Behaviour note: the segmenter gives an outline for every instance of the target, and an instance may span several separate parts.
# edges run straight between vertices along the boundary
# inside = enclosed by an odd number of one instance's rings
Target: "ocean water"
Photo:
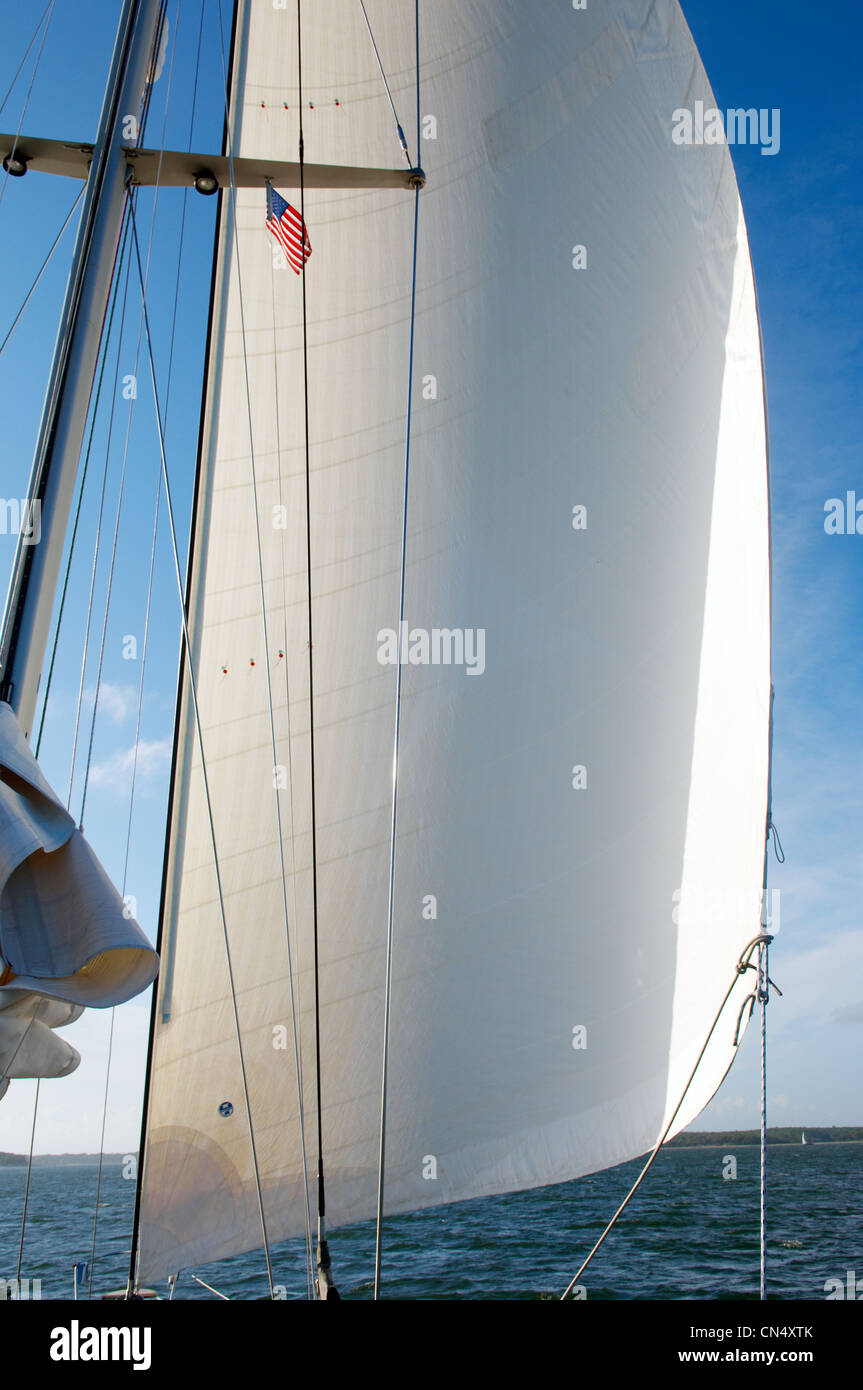
[[[384,1234],[383,1297],[413,1300],[539,1300],[558,1298],[638,1173],[638,1162],[564,1184],[387,1219]],[[758,1148],[706,1148],[665,1150],[582,1279],[588,1300],[749,1300],[758,1298]],[[863,1293],[863,1142],[771,1147],[768,1152],[768,1297],[776,1299],[826,1299],[825,1283],[855,1270],[859,1292]],[[76,1167],[57,1165],[33,1168],[21,1277],[40,1280],[43,1300],[72,1297],[72,1265],[91,1254],[97,1166],[90,1162]],[[134,1193],[118,1165],[103,1168],[92,1297],[125,1285]],[[330,1232],[333,1273],[343,1298],[369,1299],[373,1292],[374,1222]],[[194,1269],[194,1273],[230,1298],[266,1298],[267,1286],[263,1254],[258,1252]],[[25,1170],[0,1167],[0,1278],[13,1279],[16,1270]],[[272,1247],[274,1278],[289,1299],[307,1297],[304,1242],[288,1241]],[[174,1298],[213,1298],[184,1271]],[[728,1155],[737,1159],[737,1179],[722,1178]]]

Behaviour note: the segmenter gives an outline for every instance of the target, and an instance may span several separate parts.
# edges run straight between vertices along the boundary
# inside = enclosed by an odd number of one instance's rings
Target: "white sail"
[[[77,1019],[85,1006],[104,1007],[124,1002],[147,987],[155,977],[159,963],[150,943],[126,907],[88,843],[44,777],[8,704],[0,701],[0,1096],[6,1092],[9,1077],[66,1076],[81,1061],[75,1049],[51,1031]]]
[[[768,759],[769,609],[765,432],[758,328],[745,227],[727,146],[675,146],[672,113],[711,92],[676,0],[595,0],[584,10],[506,0],[424,0],[420,6],[421,150],[415,136],[414,4],[371,0],[366,7],[413,158],[429,175],[420,200],[404,651],[402,695],[386,1181],[387,1212],[560,1181],[631,1158],[653,1146],[675,1109],[745,945],[759,930]],[[258,1163],[270,1239],[303,1232],[305,1213],[277,811],[281,816],[308,1147],[316,1159],[301,281],[273,264],[263,188],[224,198],[191,592],[193,660]],[[373,1215],[376,1195],[396,677],[384,634],[398,627],[414,194],[386,191],[306,190],[309,390],[323,1134],[329,1226]],[[179,730],[142,1197],[141,1279],[260,1245],[256,1191],[200,756],[187,686]],[[304,8],[305,159],[317,163],[398,166],[395,124],[359,6],[324,0]],[[297,157],[297,37],[293,10],[240,3],[232,101],[234,152],[251,157]],[[673,1128],[697,1115],[730,1065],[746,978],[741,978]],[[260,526],[267,632],[265,645],[256,531]],[[269,672],[277,748],[271,753]]]

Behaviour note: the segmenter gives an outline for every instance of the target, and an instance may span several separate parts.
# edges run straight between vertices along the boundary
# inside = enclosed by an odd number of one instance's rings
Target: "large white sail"
[[[712,94],[676,0],[595,0],[584,10],[515,0],[423,0],[419,7],[422,138],[416,153],[414,3],[368,0],[366,7],[413,159],[427,170],[420,195],[385,1206],[391,1212],[553,1182],[617,1163],[650,1149],[671,1119],[744,946],[759,931],[770,706],[767,489],[760,349],[748,245],[729,149],[672,142],[673,111]],[[310,777],[301,283],[289,269],[274,269],[263,188],[224,198],[195,540],[190,620],[211,805],[266,1219],[271,1240],[306,1229],[283,896],[287,898],[310,1165],[315,1166]],[[386,642],[398,623],[414,194],[306,189],[305,214],[313,251],[307,268],[323,1142],[330,1227],[375,1213],[396,672]],[[182,704],[166,879],[164,937],[143,1172],[140,1275],[145,1280],[260,1244],[260,1221],[203,778],[188,687]],[[321,164],[398,167],[395,125],[359,5],[330,0],[303,7],[305,160]],[[296,159],[297,39],[295,10],[241,2],[231,97],[236,154]],[[721,1081],[734,1053],[742,977],[673,1127],[690,1122]],[[278,798],[287,878],[284,896],[277,825]],[[256,530],[260,527],[266,640]]]

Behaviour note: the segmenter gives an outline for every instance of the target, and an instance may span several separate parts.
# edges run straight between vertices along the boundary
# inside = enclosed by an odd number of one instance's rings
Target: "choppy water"
[[[405,1299],[544,1299],[559,1296],[636,1176],[637,1163],[561,1185],[389,1219],[385,1225],[384,1296]],[[582,1280],[589,1300],[752,1299],[758,1295],[758,1149],[667,1149]],[[775,1299],[825,1299],[825,1282],[855,1270],[860,1292],[863,1284],[863,1143],[773,1147],[769,1150],[768,1293]],[[71,1298],[73,1263],[90,1256],[97,1168],[91,1163],[80,1167],[50,1166],[34,1168],[21,1276],[42,1281],[42,1298]],[[118,1166],[103,1169],[93,1296],[125,1284],[134,1192]],[[334,1273],[343,1298],[371,1298],[375,1225],[365,1223],[330,1233]],[[268,1294],[261,1252],[197,1268],[194,1272],[230,1297],[257,1298]],[[15,1276],[25,1170],[4,1168],[0,1170],[0,1279]],[[273,1247],[274,1277],[291,1298],[306,1298],[304,1243],[291,1241]],[[176,1298],[211,1298],[184,1272],[176,1289]],[[737,1157],[737,1180],[722,1179],[725,1153]]]

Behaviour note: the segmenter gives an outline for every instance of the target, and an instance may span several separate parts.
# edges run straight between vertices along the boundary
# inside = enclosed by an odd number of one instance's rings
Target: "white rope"
[[[763,941],[764,937],[760,936],[750,941],[739,958],[734,978],[724,997],[678,1102],[663,1132],[636,1180],[571,1281],[560,1300],[564,1302],[614,1226],[650,1169],[669,1133],[680,1110],[728,1001],[741,975],[748,969],[757,969],[751,963],[751,956]]]
[[[761,1007],[761,1122],[760,1145],[760,1301],[766,1301],[766,1208],[767,1186],[767,1036],[766,1025],[769,996],[769,942],[765,942],[759,949],[758,976],[758,996]]]
[[[202,1286],[214,1294],[219,1298],[225,1301],[230,1301],[229,1296],[223,1294],[201,1279],[193,1273],[189,1272],[191,1277]],[[171,1296],[173,1298],[173,1288]]]

